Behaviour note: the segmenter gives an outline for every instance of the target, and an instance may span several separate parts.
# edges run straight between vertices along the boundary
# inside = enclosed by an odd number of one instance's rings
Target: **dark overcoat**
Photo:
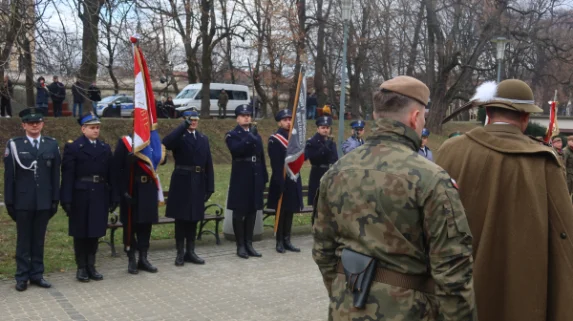
[[[228,196],[227,208],[238,214],[254,214],[258,210],[262,209],[264,204],[263,195],[266,183],[268,182],[268,175],[266,167],[263,145],[261,137],[244,130],[242,127],[238,126],[227,133],[225,141],[232,155],[232,165]]]
[[[283,136],[284,140],[271,135],[268,144],[268,152],[272,170],[272,174],[269,189],[267,208],[272,209],[277,209],[279,199],[283,193],[283,198],[281,207],[281,211],[292,212],[297,212],[301,210],[303,206],[302,191],[302,182],[300,174],[295,181],[288,177],[285,178],[284,171],[287,144],[282,143],[288,140],[288,130],[280,129],[274,134]]]
[[[127,224],[129,205],[127,198],[122,195],[129,193],[130,179],[130,173],[133,167],[133,190],[131,194],[136,204],[132,208],[132,222],[137,223],[156,223],[158,220],[158,188],[153,178],[145,172],[137,161],[131,165],[128,157],[129,151],[121,138],[120,138],[117,144],[113,157],[113,164],[114,178],[116,181],[115,190],[120,201],[120,219],[123,224]]]
[[[313,205],[315,194],[320,184],[320,180],[323,175],[329,168],[333,164],[338,160],[338,156],[336,144],[331,140],[327,140],[317,132],[313,137],[308,140],[305,147],[305,159],[309,160],[312,165],[309,179],[308,200],[308,205]]]
[[[60,195],[60,169],[61,159],[57,141],[51,137],[41,136],[39,144],[39,149],[34,148],[26,136],[9,139],[4,156],[4,163],[5,167],[4,178],[4,200],[5,204],[13,205],[16,211],[37,211],[50,210],[54,201],[59,201]],[[28,167],[35,161],[37,162],[37,169],[34,175],[34,171],[23,169],[18,163],[14,157],[14,153],[10,148],[12,140],[14,142],[20,161],[23,166]]]
[[[168,135],[163,138],[162,142],[166,149],[173,151],[173,155],[175,162],[175,167],[171,177],[169,192],[169,196],[167,201],[166,216],[171,218],[195,222],[204,219],[204,200],[207,193],[212,194],[214,191],[214,175],[213,166],[208,137],[195,130],[195,136],[187,130],[187,125],[185,122]]]
[[[117,197],[113,192],[111,183],[112,177],[112,154],[110,146],[101,141],[97,140],[95,146],[83,135],[74,141],[65,145],[62,161],[62,167],[61,198],[61,204],[71,204],[71,211],[69,215],[69,236],[81,238],[99,238],[106,234],[109,206],[113,197]],[[92,178],[90,183],[87,178]]]

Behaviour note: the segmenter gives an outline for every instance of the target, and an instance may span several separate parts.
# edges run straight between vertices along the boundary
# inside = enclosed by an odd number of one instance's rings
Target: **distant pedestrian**
[[[44,115],[48,115],[48,104],[49,92],[45,83],[45,78],[40,76],[37,80],[36,87],[37,91],[36,98],[36,107],[42,109]]]
[[[77,116],[82,115],[83,108],[83,104],[85,100],[86,91],[83,85],[80,81],[79,79],[72,85],[73,105],[73,117]],[[77,109],[77,114],[76,112]]]
[[[62,117],[62,104],[66,97],[66,92],[65,87],[63,83],[59,82],[58,76],[54,76],[53,81],[48,87],[52,101],[53,105],[53,109],[54,117]]]
[[[101,92],[99,88],[97,86],[95,81],[89,86],[88,90],[88,94],[89,98],[92,102],[92,107],[94,111],[97,109],[97,104],[100,100],[101,102]]]
[[[421,137],[422,139],[420,148],[418,152],[420,155],[433,162],[434,161],[433,157],[433,153],[427,145],[428,140],[430,133],[430,132],[427,128],[423,128]]]
[[[1,90],[1,97],[0,101],[1,115],[2,117],[11,118],[12,114],[11,103],[11,99],[13,96],[13,85],[11,81],[8,75],[4,76],[4,81]]]
[[[226,116],[226,107],[229,99],[228,95],[224,89],[222,89],[220,93],[218,101],[219,113],[219,117],[221,118],[225,118]]]
[[[316,93],[311,94],[309,93],[311,92],[307,93],[307,119],[311,119],[314,120],[316,116],[316,110],[318,103],[316,95]]]

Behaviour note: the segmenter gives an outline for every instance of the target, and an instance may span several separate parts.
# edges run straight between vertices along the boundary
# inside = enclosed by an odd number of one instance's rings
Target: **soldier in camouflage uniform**
[[[445,171],[417,153],[421,143],[421,131],[425,124],[424,110],[429,98],[429,89],[421,82],[408,76],[399,76],[383,83],[374,97],[374,117],[377,127],[363,145],[339,160],[322,178],[315,212],[313,257],[321,272],[330,298],[329,320],[465,320],[478,320],[474,301],[472,260],[472,237],[455,183]],[[372,257],[378,266],[365,306],[361,309],[356,308],[350,288],[352,281],[347,281],[343,273],[348,267],[340,261],[341,253],[350,250]]]
[[[573,135],[567,137],[567,146],[563,149],[564,163],[566,170],[566,178],[568,189],[570,195],[573,195]]]

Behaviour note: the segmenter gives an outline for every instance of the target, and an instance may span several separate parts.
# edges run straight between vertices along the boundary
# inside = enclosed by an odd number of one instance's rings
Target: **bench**
[[[265,204],[263,210],[263,223],[268,217],[275,216],[276,214],[276,210],[267,208],[266,203]],[[302,185],[302,192],[303,204],[307,204],[308,198],[308,186],[306,186]],[[302,210],[296,212],[295,215],[296,213],[303,214],[312,214],[313,212],[313,207],[311,206],[307,206],[305,205]],[[264,191],[263,197],[264,201],[268,199],[269,189],[267,186]],[[274,224],[264,224],[264,226],[270,227],[274,227]]]
[[[220,245],[219,228],[220,222],[224,220],[224,211],[221,205],[213,203],[205,206],[205,212],[204,219],[199,222],[199,231],[197,235],[197,240],[201,240],[203,234],[207,233],[215,236],[217,245]],[[111,255],[115,257],[118,256],[115,247],[115,233],[117,229],[123,226],[119,219],[119,215],[117,211],[114,211],[108,223],[107,228],[110,229],[110,241],[103,239],[99,242],[109,244],[111,251]],[[174,223],[174,219],[166,217],[159,217],[158,222],[152,225],[158,225]],[[215,221],[215,231],[205,229],[206,224],[212,221]],[[165,191],[163,194],[166,202],[168,197],[168,191]]]

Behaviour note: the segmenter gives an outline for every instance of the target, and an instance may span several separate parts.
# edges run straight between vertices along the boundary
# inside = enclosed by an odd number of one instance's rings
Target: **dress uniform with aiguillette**
[[[117,195],[113,192],[112,177],[112,152],[110,146],[97,138],[94,140],[82,135],[74,141],[67,143],[64,148],[62,163],[61,203],[69,218],[69,235],[74,237],[74,249],[77,267],[76,278],[83,283],[91,280],[102,280],[103,276],[95,269],[96,254],[98,247],[98,239],[106,234],[108,215],[109,211],[117,207]],[[100,119],[92,113],[85,114],[79,118],[78,123],[82,126],[100,125]]]
[[[127,255],[129,260],[128,267],[129,274],[137,274],[138,270],[142,270],[153,273],[157,272],[157,268],[150,263],[147,258],[150,242],[152,228],[152,224],[158,222],[158,187],[153,177],[144,170],[140,160],[132,152],[132,140],[130,136],[124,136],[118,140],[113,158],[113,163],[114,171],[117,171],[114,177],[117,181],[116,186],[117,196],[120,200],[120,220],[123,225],[123,239]],[[136,249],[139,253],[139,260],[136,264],[135,253]],[[129,226],[129,213],[131,209],[131,229]],[[129,238],[129,251],[127,248],[129,234],[132,234]],[[132,184],[132,191],[130,195],[130,184]]]
[[[313,205],[314,199],[322,176],[330,167],[333,164],[338,160],[338,156],[336,144],[328,135],[324,136],[317,132],[314,136],[307,141],[305,148],[305,159],[309,160],[311,164],[311,170],[309,180],[308,201],[308,205]],[[330,127],[332,124],[332,117],[322,116],[317,119],[316,122],[317,127],[324,126]]]
[[[183,123],[168,135],[164,137],[162,142],[166,149],[173,151],[173,155],[175,162],[175,167],[171,177],[169,198],[167,204],[166,217],[175,218],[175,236],[177,251],[175,265],[182,266],[186,262],[198,264],[204,264],[204,260],[197,256],[195,252],[195,243],[197,223],[204,218],[204,204],[210,197],[214,191],[214,172],[208,137],[195,129],[191,129],[192,122],[200,119],[197,111],[187,111],[182,114],[186,119]]]
[[[282,199],[278,226],[276,236],[276,251],[283,254],[287,250],[295,252],[301,251],[292,245],[290,238],[293,217],[294,213],[299,211],[303,208],[302,189],[302,181],[299,174],[296,181],[286,177],[284,172],[289,133],[287,129],[279,128],[274,134],[269,137],[268,146],[268,152],[272,170],[272,174],[269,189],[267,208],[276,210],[282,194]],[[276,114],[275,119],[278,122],[285,118],[292,118],[292,112],[289,110],[281,110]]]
[[[262,256],[252,248],[253,235],[257,210],[263,209],[263,196],[265,185],[268,181],[268,175],[265,160],[262,140],[256,127],[252,125],[241,126],[240,124],[226,134],[225,140],[232,157],[232,167],[228,195],[227,208],[233,211],[233,228],[237,245],[237,255],[242,258],[247,258],[251,256]],[[238,106],[235,110],[236,117],[252,115],[252,108],[248,105],[244,104]]]
[[[47,225],[52,216],[57,212],[58,204],[60,197],[60,166],[61,160],[57,141],[53,138],[41,135],[41,127],[35,131],[38,136],[32,137],[26,129],[26,136],[16,137],[9,140],[4,155],[4,199],[8,213],[15,220],[17,228],[16,269],[15,278],[17,282],[16,287],[18,291],[26,291],[28,281],[41,287],[48,288],[52,286],[43,279],[44,267],[44,243]],[[19,113],[23,123],[27,126],[43,126],[43,112],[37,108],[27,108]]]

